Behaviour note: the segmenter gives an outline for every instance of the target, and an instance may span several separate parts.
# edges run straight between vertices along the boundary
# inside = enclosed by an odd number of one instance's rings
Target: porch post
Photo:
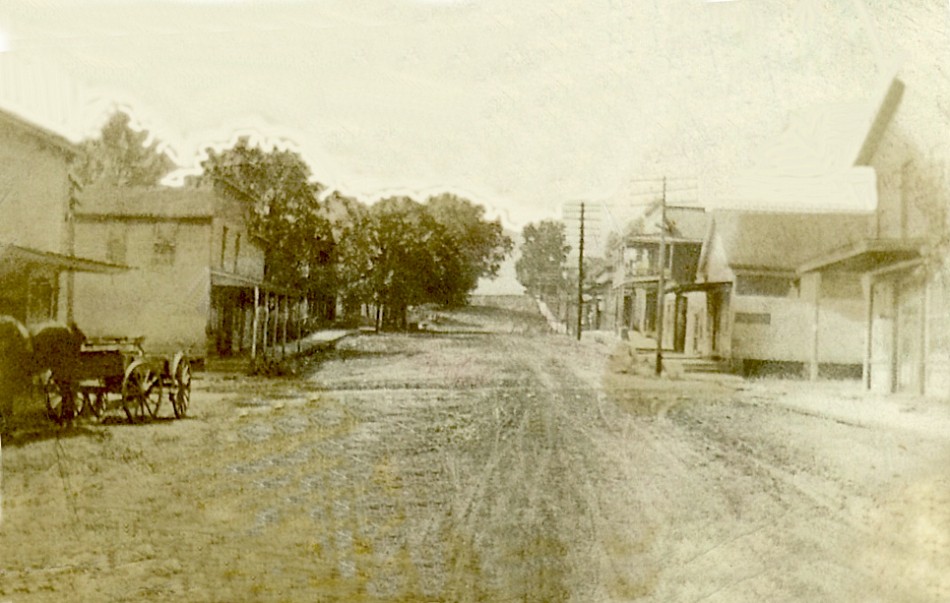
[[[871,390],[871,362],[873,350],[873,326],[874,314],[873,279],[871,274],[866,273],[861,276],[864,297],[866,305],[865,324],[865,339],[864,354],[862,370],[862,382],[865,390]]]
[[[262,353],[266,356],[268,344],[269,344],[268,337],[268,330],[270,318],[270,293],[265,290],[264,297],[264,315],[262,337]]]
[[[820,272],[812,273],[813,288],[813,301],[814,309],[812,327],[812,337],[811,348],[808,366],[809,378],[812,382],[818,379],[819,369],[819,355],[820,349],[819,333],[820,311],[820,295],[822,276]]]
[[[259,286],[254,285],[254,305],[253,324],[251,348],[251,358],[254,359],[256,358],[258,338],[258,330],[260,325],[259,300],[260,293]]]
[[[926,383],[927,369],[927,340],[929,331],[928,326],[928,294],[930,287],[929,279],[925,279],[922,285],[921,297],[920,326],[919,351],[920,363],[918,375],[918,395],[925,395],[927,391]]]
[[[282,350],[282,357],[286,355],[287,330],[289,315],[288,298],[285,294],[283,297],[283,311],[280,313],[283,319],[282,338],[281,348]]]
[[[900,308],[900,303],[901,299],[898,285],[899,281],[891,280],[890,284],[892,321],[889,365],[890,377],[890,393],[896,393],[899,388],[899,344],[900,330],[899,326]]]
[[[296,345],[298,355],[302,350],[302,340],[303,336],[302,323],[302,312],[301,299],[297,299],[294,305],[296,332],[297,334]]]
[[[275,293],[272,297],[272,300],[274,304],[274,310],[272,313],[272,323],[270,332],[271,334],[271,341],[270,343],[272,348],[276,348],[279,340],[279,295]]]

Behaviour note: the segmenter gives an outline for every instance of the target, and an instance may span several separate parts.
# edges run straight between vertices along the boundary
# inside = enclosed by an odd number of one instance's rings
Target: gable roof
[[[703,208],[675,207],[668,207],[666,214],[667,222],[670,228],[670,234],[676,237],[687,239],[694,239],[701,242],[706,232],[708,216]]]
[[[704,207],[668,206],[666,210],[666,220],[668,227],[667,235],[672,238],[683,240],[701,242],[704,238],[708,224],[709,217]],[[644,232],[635,233],[625,238],[643,239],[659,237],[660,206],[659,202],[642,215],[645,221]]]
[[[754,269],[784,271],[795,271],[806,262],[844,245],[852,244],[867,237],[870,217],[851,214],[789,214],[719,210],[713,213],[713,221],[707,240],[706,248],[713,237],[717,237],[729,266],[735,269]]]
[[[77,146],[65,138],[46,129],[18,115],[6,110],[0,109],[0,124],[10,126],[35,139],[46,146],[58,151],[70,158],[77,156],[81,152]]]

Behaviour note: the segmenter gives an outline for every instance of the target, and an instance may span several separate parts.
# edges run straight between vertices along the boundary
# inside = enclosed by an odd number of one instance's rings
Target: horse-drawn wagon
[[[49,418],[61,424],[83,415],[101,418],[109,411],[121,408],[130,422],[159,417],[163,401],[167,400],[176,419],[187,413],[191,395],[192,366],[189,357],[181,351],[169,356],[147,354],[143,348],[143,338],[128,338],[122,337],[87,339],[75,324],[69,326],[58,323],[41,324],[28,331],[12,317],[2,316],[0,322],[0,416],[4,417],[1,427],[12,414],[14,398],[25,398],[33,389],[29,383],[37,384]]]
[[[142,338],[98,338],[84,341],[75,359],[75,365],[65,372],[49,371],[44,380],[47,414],[58,423],[68,421],[72,416],[89,415],[100,418],[108,411],[121,408],[130,422],[159,417],[161,406],[166,397],[176,418],[184,417],[188,409],[191,392],[191,365],[187,356],[180,351],[171,357],[147,355],[142,347]]]

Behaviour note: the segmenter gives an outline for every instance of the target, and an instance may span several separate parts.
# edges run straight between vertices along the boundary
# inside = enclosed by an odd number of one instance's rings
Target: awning
[[[15,273],[24,269],[39,267],[51,268],[58,271],[66,271],[108,274],[118,274],[131,269],[127,266],[104,262],[9,244],[0,244],[0,278]]]
[[[300,297],[300,292],[289,288],[277,286],[255,279],[232,273],[224,272],[216,270],[211,270],[211,283],[212,287],[238,288],[251,289],[257,287],[263,292]]]
[[[923,241],[919,239],[865,239],[857,243],[831,252],[808,262],[799,267],[797,272],[801,274],[818,271],[838,271],[862,273],[875,271],[892,264],[902,263],[920,258]]]
[[[667,290],[678,293],[682,293],[702,291],[709,291],[731,286],[732,283],[728,282],[704,282],[700,283],[692,283],[677,285]]]
[[[630,276],[623,279],[622,284],[627,285],[639,285],[646,284],[657,283],[659,279],[658,275],[652,275]]]

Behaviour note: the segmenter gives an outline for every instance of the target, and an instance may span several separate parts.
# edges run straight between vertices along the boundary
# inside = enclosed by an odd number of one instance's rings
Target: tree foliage
[[[448,194],[432,197],[424,204],[404,196],[385,198],[368,207],[335,191],[323,201],[337,242],[335,257],[340,296],[345,307],[355,308],[361,303],[370,303],[382,307],[385,326],[405,327],[407,307],[429,303],[451,305],[464,303],[481,276],[494,276],[513,244],[502,231],[500,221],[485,221],[483,208],[467,200]]]
[[[555,291],[565,285],[564,271],[568,252],[572,249],[566,243],[565,227],[563,223],[551,220],[547,220],[534,224],[528,224],[522,231],[523,243],[521,247],[521,256],[515,264],[517,280],[533,295]]]
[[[323,200],[323,212],[330,226],[335,243],[333,257],[333,291],[338,295],[346,313],[356,313],[361,303],[370,303],[373,299],[373,291],[370,277],[373,267],[373,253],[371,237],[366,235],[372,231],[372,218],[368,206],[335,190]]]
[[[97,183],[114,186],[155,186],[170,172],[175,168],[174,162],[163,152],[159,150],[159,141],[153,141],[147,145],[150,134],[146,130],[136,131],[130,125],[130,116],[123,112],[115,112],[103,127],[98,138],[83,141],[80,145],[82,152],[73,173],[81,186]]]
[[[466,303],[468,294],[477,286],[480,277],[496,277],[501,264],[513,249],[513,241],[504,233],[500,220],[488,221],[484,218],[485,208],[451,194],[443,194],[429,198],[426,207],[431,216],[442,228],[451,245],[460,256],[457,268],[446,274],[441,285],[442,297],[436,301],[449,305],[460,305]]]
[[[250,230],[266,242],[267,278],[274,283],[316,291],[325,290],[331,277],[329,272],[333,251],[333,239],[329,222],[317,199],[324,186],[311,180],[311,172],[304,160],[295,152],[274,148],[266,152],[258,146],[251,146],[247,138],[240,138],[232,148],[219,152],[207,149],[207,158],[202,164],[204,178],[216,184],[230,186],[244,192],[250,200]]]
[[[482,276],[494,276],[513,245],[498,221],[486,221],[483,207],[448,193],[430,198],[425,204],[403,196],[386,198],[368,206],[337,191],[322,196],[324,187],[312,180],[309,168],[296,153],[275,149],[265,151],[241,138],[232,148],[219,152],[209,149],[202,165],[206,180],[243,191],[250,201],[250,228],[267,242],[267,276],[273,282],[339,298],[345,309],[356,310],[362,303],[382,306],[387,326],[405,326],[408,307],[428,303],[463,304]]]
[[[375,301],[387,309],[386,318],[390,326],[405,326],[406,310],[409,306],[435,301],[446,271],[457,269],[458,256],[448,244],[445,233],[421,204],[407,197],[391,197],[379,201],[370,207],[371,227],[367,233],[370,243],[370,263],[369,282]]]

